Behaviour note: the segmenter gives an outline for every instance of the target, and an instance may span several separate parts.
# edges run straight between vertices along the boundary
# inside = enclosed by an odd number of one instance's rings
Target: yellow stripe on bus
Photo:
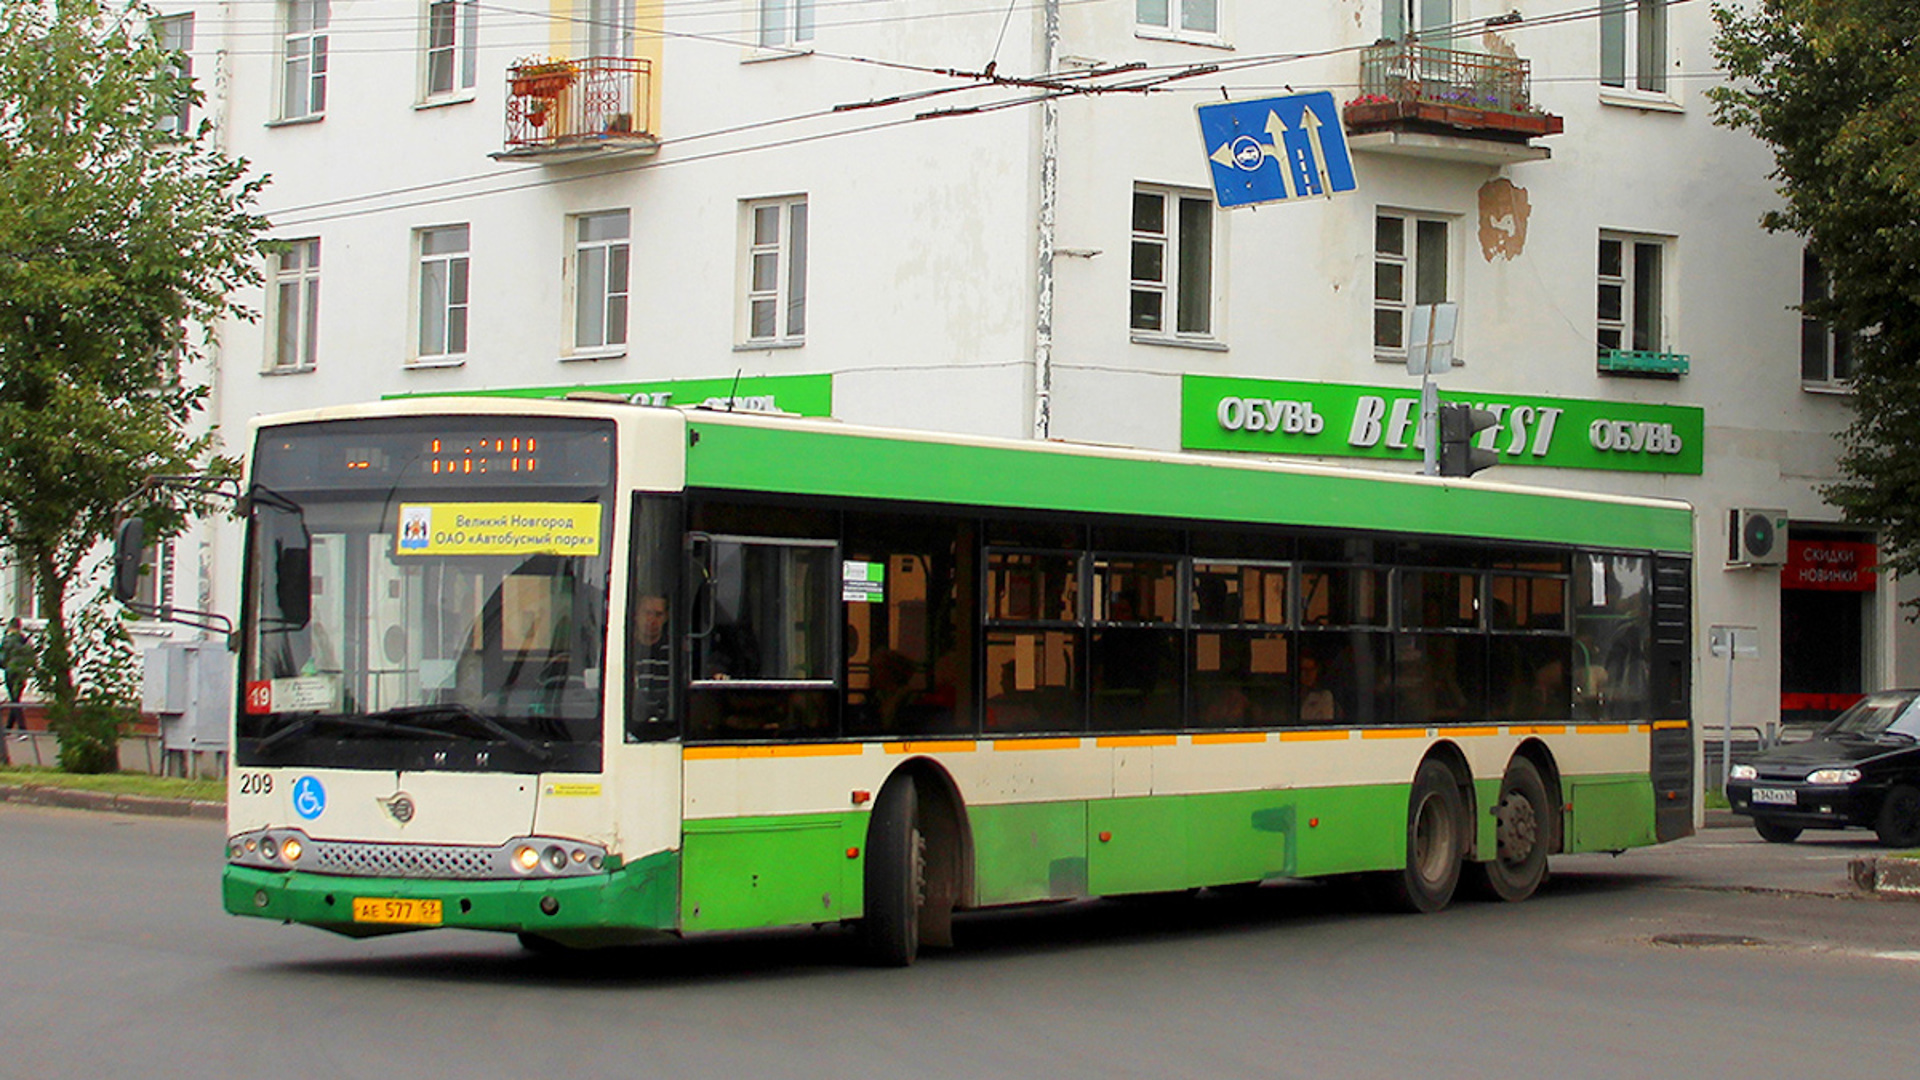
[[[1263,743],[1267,741],[1267,734],[1263,732],[1235,732],[1233,733],[1205,733],[1195,734],[1190,737],[1192,745],[1244,744],[1253,743]]]
[[[1390,729],[1374,729],[1362,730],[1361,737],[1365,739],[1428,738],[1430,733],[1424,728]]]
[[[1581,734],[1620,734],[1631,733],[1633,727],[1627,724],[1609,725],[1588,725],[1584,724],[1578,726],[1576,730]]]
[[[998,740],[991,745],[994,751],[1053,750],[1080,749],[1083,740],[1075,738],[1047,738]]]
[[[1283,742],[1328,741],[1342,741],[1350,738],[1351,732],[1344,730],[1322,730],[1318,731],[1287,731],[1279,733],[1279,740]]]
[[[863,744],[809,744],[764,746],[697,746],[683,749],[684,760],[726,760],[831,756],[857,756],[864,752]]]
[[[1567,733],[1567,725],[1533,725],[1529,726],[1516,725],[1508,727],[1509,734],[1516,735],[1558,735]]]
[[[1095,740],[1096,746],[1103,747],[1116,748],[1177,745],[1177,735],[1144,735],[1142,736],[1114,736],[1100,737]]]
[[[1443,729],[1443,734],[1452,737],[1496,736],[1500,734],[1498,727],[1463,727]]]
[[[1652,727],[1656,730],[1674,730],[1678,729],[1683,730],[1687,728],[1690,722],[1686,720],[1664,720],[1654,722]]]
[[[941,740],[939,741],[924,741],[890,742],[885,744],[885,751],[890,754],[949,753],[968,753],[977,750],[977,744],[970,740]]]

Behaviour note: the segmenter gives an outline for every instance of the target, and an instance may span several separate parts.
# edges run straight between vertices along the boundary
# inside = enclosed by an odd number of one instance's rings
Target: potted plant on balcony
[[[511,71],[510,80],[512,93],[517,96],[547,99],[556,97],[573,83],[577,71],[571,61],[549,58],[523,60],[517,63]]]

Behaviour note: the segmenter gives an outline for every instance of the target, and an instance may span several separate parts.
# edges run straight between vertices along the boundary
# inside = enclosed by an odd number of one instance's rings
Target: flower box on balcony
[[[1610,349],[1600,351],[1598,359],[1598,371],[1615,374],[1673,377],[1685,375],[1689,372],[1689,355],[1675,353]]]
[[[514,96],[551,99],[556,97],[575,81],[576,73],[574,66],[567,61],[550,61],[517,66],[510,71],[510,89]]]
[[[1407,126],[1436,126],[1472,132],[1494,133],[1506,137],[1527,137],[1558,134],[1564,130],[1564,120],[1557,115],[1532,112],[1512,112],[1437,101],[1417,100],[1352,102],[1344,106],[1344,122],[1350,132],[1361,132]]]

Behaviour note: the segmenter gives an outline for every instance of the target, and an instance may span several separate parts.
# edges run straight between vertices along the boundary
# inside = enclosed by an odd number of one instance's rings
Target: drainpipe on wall
[[[1041,440],[1049,439],[1051,414],[1055,234],[1059,108],[1056,98],[1049,96],[1041,104],[1041,120],[1036,314],[1032,422],[1033,438]],[[1051,75],[1054,70],[1060,42],[1059,0],[1044,0],[1042,73]]]

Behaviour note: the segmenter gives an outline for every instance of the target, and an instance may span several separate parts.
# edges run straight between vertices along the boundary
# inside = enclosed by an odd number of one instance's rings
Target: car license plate
[[[365,897],[356,897],[353,901],[353,917],[355,922],[437,926],[442,923],[442,901],[435,899],[420,899]]]
[[[1797,792],[1792,789],[1766,788],[1753,788],[1750,801],[1755,804],[1778,805],[1792,806],[1797,805]]]

